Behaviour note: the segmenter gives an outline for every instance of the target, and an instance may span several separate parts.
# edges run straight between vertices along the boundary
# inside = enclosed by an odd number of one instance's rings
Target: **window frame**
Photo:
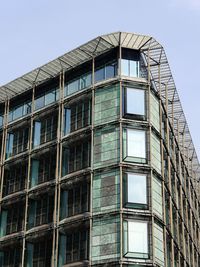
[[[123,251],[124,257],[132,258],[137,259],[149,259],[150,255],[150,225],[149,221],[145,220],[142,220],[136,219],[134,220],[124,220],[123,223]],[[142,252],[136,251],[129,251],[129,223],[134,223],[146,225],[146,240],[144,241],[148,242],[146,244],[147,251]]]
[[[148,153],[147,140],[147,130],[143,129],[130,128],[130,127],[128,128],[123,128],[123,161],[133,162],[137,163],[146,164],[147,162]],[[145,149],[144,154],[145,152],[145,158],[143,157],[139,157],[133,156],[128,155],[128,131],[143,132],[144,132],[144,141]]]
[[[124,207],[127,208],[139,209],[143,209],[147,210],[149,205],[148,196],[148,174],[143,173],[129,172],[125,172],[123,175],[123,199]],[[129,201],[128,196],[128,188],[129,186],[128,181],[128,177],[129,173],[131,175],[135,175],[143,177],[145,177],[146,187],[145,191],[146,195],[146,203],[134,202]]]
[[[123,108],[123,116],[129,119],[142,120],[146,120],[147,118],[147,97],[146,90],[142,88],[131,87],[129,86],[124,86],[123,89],[123,98],[122,96],[123,102],[122,104]],[[127,108],[128,100],[127,102],[128,96],[127,97],[128,91],[128,89],[140,91],[144,93],[144,114],[140,114],[128,113]]]

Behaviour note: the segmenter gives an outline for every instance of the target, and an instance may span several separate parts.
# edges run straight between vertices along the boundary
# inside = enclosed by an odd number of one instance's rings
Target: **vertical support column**
[[[151,139],[152,134],[151,119],[151,111],[150,113],[151,107],[151,75],[150,56],[150,48],[148,48],[148,58],[147,62],[148,74],[148,113],[148,124],[149,128],[148,135],[148,142],[149,148],[148,159],[148,163],[151,167],[150,174],[150,186],[149,184],[150,192],[150,199],[151,225],[151,239],[152,246],[150,246],[152,252],[152,256],[153,266],[155,263],[155,255],[154,236],[154,223],[153,208],[152,191],[153,191],[152,187],[153,181],[152,183],[153,178],[152,165],[152,151],[151,146],[152,148]],[[159,90],[161,89],[159,83]]]
[[[58,252],[58,226],[60,214],[60,187],[59,180],[60,176],[59,167],[61,163],[60,150],[60,145],[62,134],[62,128],[63,122],[62,124],[63,116],[63,106],[62,102],[63,96],[63,72],[61,72],[59,76],[59,95],[58,116],[57,135],[56,160],[55,181],[55,188],[54,203],[53,224],[54,225],[53,232],[52,253],[51,267],[59,265],[58,264],[57,260],[58,256],[57,254]]]
[[[24,227],[24,234],[23,243],[22,260],[22,267],[26,266],[25,265],[25,257],[26,239],[27,224],[28,212],[28,194],[30,181],[31,171],[31,156],[32,146],[33,128],[33,124],[34,118],[33,114],[35,105],[34,104],[35,89],[35,85],[34,84],[32,91],[32,100],[31,117],[30,130],[29,135],[28,152],[28,166],[27,181],[25,191],[26,189],[25,207]]]
[[[3,195],[3,191],[4,175],[4,164],[6,152],[6,148],[7,132],[8,118],[9,110],[9,106],[10,102],[8,99],[5,104],[4,113],[3,131],[2,141],[1,154],[0,162],[1,166],[0,171],[1,182],[0,189],[0,202],[2,199]]]
[[[119,129],[120,151],[120,192],[120,267],[122,267],[123,251],[123,170],[122,166],[123,158],[123,126],[122,122],[123,114],[122,106],[123,96],[122,90],[123,90],[122,86],[121,73],[121,62],[122,56],[121,37],[121,32],[120,34],[119,55],[119,68],[118,68],[120,80],[120,118]]]
[[[91,168],[92,172],[91,170],[90,191],[90,211],[92,215],[93,207],[93,181],[94,173],[93,169],[94,151],[94,117],[95,99],[95,79],[94,81],[95,73],[95,59],[93,56],[92,61],[92,92],[91,113]],[[89,239],[90,243],[89,252],[89,263],[91,266],[92,262],[92,223],[93,221],[91,216],[90,219],[90,234]]]

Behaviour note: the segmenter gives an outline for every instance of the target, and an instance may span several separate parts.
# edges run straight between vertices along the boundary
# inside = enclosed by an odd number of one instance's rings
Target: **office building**
[[[0,169],[1,182],[0,207],[0,267],[34,267],[91,266],[140,267],[144,266],[171,267],[200,267],[200,208],[199,189],[200,167],[186,120],[163,47],[152,37],[129,33],[117,32],[98,37],[85,44],[1,87],[0,92],[0,140],[1,146]]]

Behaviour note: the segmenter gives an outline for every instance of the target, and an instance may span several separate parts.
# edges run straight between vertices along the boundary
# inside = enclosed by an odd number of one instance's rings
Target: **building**
[[[121,32],[117,32],[98,37],[43,66],[32,71],[0,88],[0,125],[1,159],[0,172],[1,178],[0,213],[0,266],[6,267],[93,266],[139,267],[146,266],[169,267],[200,267],[200,208],[199,189],[200,167],[180,101],[163,47],[153,37]]]

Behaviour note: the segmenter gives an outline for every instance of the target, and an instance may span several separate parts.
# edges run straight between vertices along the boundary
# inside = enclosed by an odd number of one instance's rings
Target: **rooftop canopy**
[[[192,163],[193,170],[197,175],[198,181],[200,177],[200,167],[196,152],[193,144],[191,136],[176,88],[164,49],[153,37],[131,33],[119,32],[109,34],[100,36],[73,50],[42,66],[16,79],[5,85],[0,87],[0,103],[24,92],[30,89],[35,85],[40,84],[49,79],[58,76],[61,72],[70,70],[81,64],[118,46],[125,48],[140,50],[143,55],[146,62],[150,68],[150,72],[151,82],[156,90],[160,93],[161,98],[168,108],[168,112],[171,122],[176,130],[176,135],[184,136],[184,140],[182,143],[182,147],[184,154],[188,153],[189,159]],[[166,90],[167,94],[168,101],[166,101]]]

